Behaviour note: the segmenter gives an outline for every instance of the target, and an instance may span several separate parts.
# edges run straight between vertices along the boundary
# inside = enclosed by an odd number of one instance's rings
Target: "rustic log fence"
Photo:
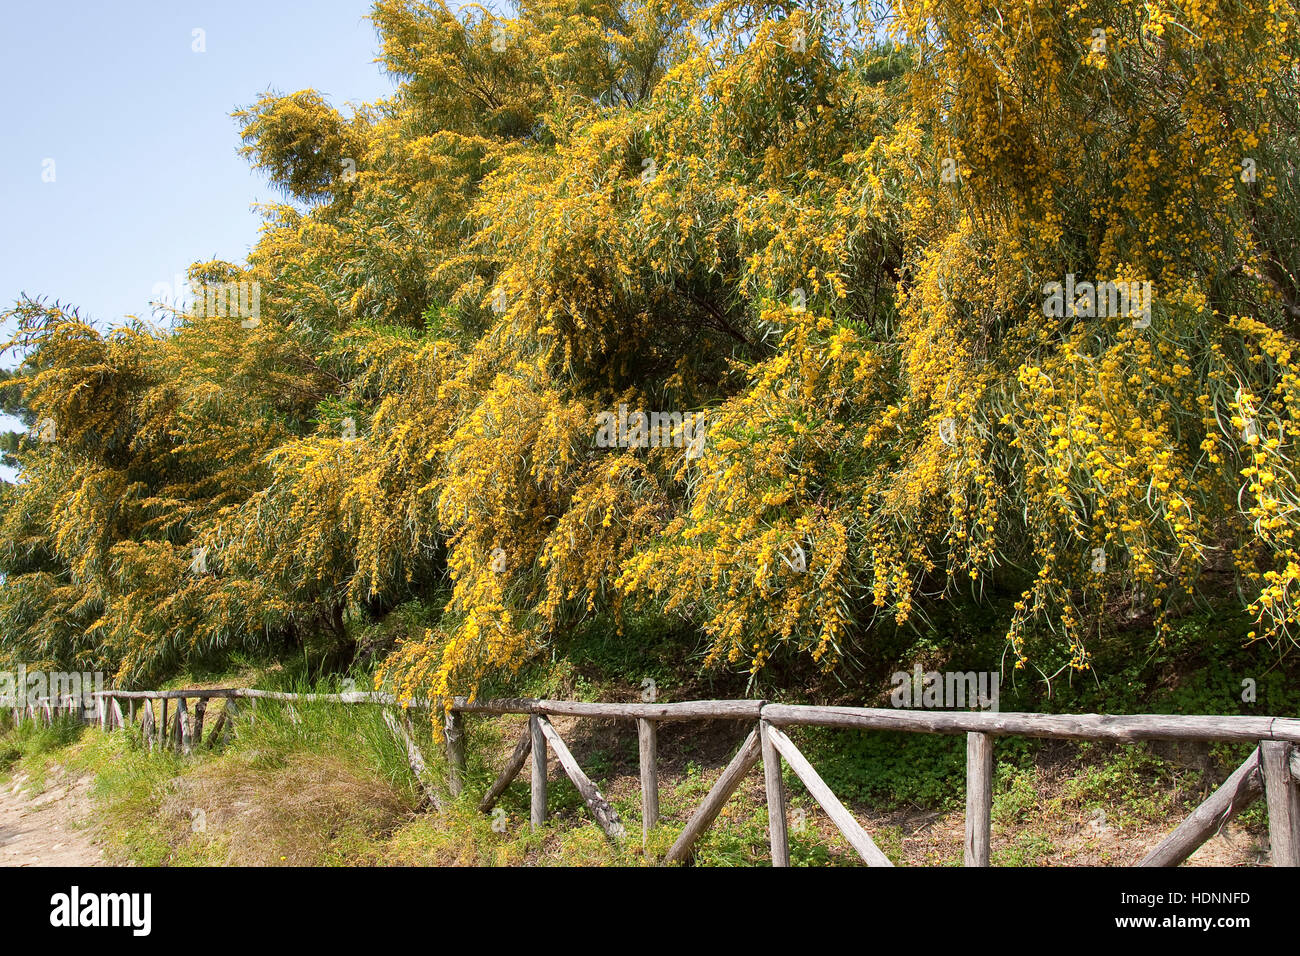
[[[243,701],[254,711],[259,700],[373,704],[403,711],[401,721],[388,710],[384,718],[402,745],[429,806],[440,810],[441,802],[411,731],[407,709],[443,709],[448,791],[454,798],[463,790],[465,770],[465,715],[526,715],[529,722],[502,771],[477,804],[487,814],[528,762],[531,767],[530,825],[540,828],[547,816],[548,754],[552,752],[602,830],[614,841],[627,835],[617,813],[582,769],[550,720],[554,716],[635,720],[638,734],[643,841],[658,823],[657,725],[667,721],[733,720],[751,730],[665,856],[665,863],[689,861],[696,843],[759,760],[763,761],[773,865],[790,865],[782,764],[789,767],[868,866],[893,865],[784,731],[794,726],[967,735],[965,866],[989,866],[994,738],[1002,736],[1129,742],[1150,740],[1257,743],[1244,763],[1141,861],[1140,866],[1177,866],[1242,810],[1261,797],[1266,801],[1272,861],[1274,866],[1300,866],[1300,719],[1277,717],[1165,715],[1066,715],[916,710],[777,704],[756,700],[693,701],[677,703],[601,703],[532,699],[403,701],[384,693],[300,694],[239,688],[200,688],[170,691],[98,691],[84,699],[42,698],[12,709],[14,717],[51,721],[60,713],[76,714],[106,730],[135,727],[138,707],[141,739],[150,750],[169,746],[186,755],[230,738]],[[203,725],[211,701],[225,700],[205,742]]]

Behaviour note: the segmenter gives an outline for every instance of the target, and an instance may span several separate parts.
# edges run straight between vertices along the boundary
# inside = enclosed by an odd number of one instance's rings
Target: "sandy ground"
[[[35,866],[64,866],[85,867],[105,865],[101,849],[94,842],[93,833],[81,825],[90,810],[86,792],[90,778],[59,780],[35,796],[27,791],[25,778],[19,776],[0,785],[0,866],[12,867]]]

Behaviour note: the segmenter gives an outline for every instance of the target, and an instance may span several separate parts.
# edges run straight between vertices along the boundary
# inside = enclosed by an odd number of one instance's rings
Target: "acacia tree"
[[[33,414],[85,413],[75,441],[20,450],[27,483],[6,491],[1,569],[16,583],[0,604],[7,646],[30,654],[104,654],[129,673],[173,664],[194,648],[319,638],[335,663],[352,653],[349,614],[378,618],[405,601],[438,602],[431,627],[407,633],[377,678],[403,695],[475,691],[595,614],[683,616],[709,639],[709,662],[757,673],[778,656],[833,670],[870,652],[878,635],[948,605],[1011,594],[1006,651],[1015,667],[1090,668],[1089,638],[1126,608],[1158,642],[1188,606],[1236,587],[1259,625],[1245,637],[1286,642],[1297,624],[1295,316],[1295,197],[1297,9],[1283,3],[899,3],[874,9],[825,3],[524,2],[509,16],[399,0],[381,0],[372,12],[398,93],[344,115],[311,91],[265,96],[238,114],[246,155],[284,192],[245,268],[206,264],[204,276],[258,282],[265,310],[253,329],[224,316],[181,315],[174,334],[99,333],[62,312],[28,324],[24,401]],[[621,408],[705,416],[707,442],[598,447],[597,420]],[[210,572],[186,576],[186,555],[207,546]]]

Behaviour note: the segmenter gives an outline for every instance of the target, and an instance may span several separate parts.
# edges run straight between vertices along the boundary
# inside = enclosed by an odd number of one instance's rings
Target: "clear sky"
[[[146,315],[156,285],[175,282],[192,261],[215,258],[242,262],[257,237],[258,218],[250,204],[280,199],[235,151],[240,143],[231,111],[254,102],[261,92],[316,88],[336,106],[387,96],[394,85],[374,61],[378,47],[366,0],[179,0],[38,0],[6,5],[0,35],[0,119],[7,134],[0,155],[0,302],[7,309],[20,292],[60,298],[104,327],[119,324],[126,313]]]
[[[0,309],[10,307],[21,292],[60,299],[107,329],[128,314],[147,315],[158,284],[174,285],[192,261],[216,258],[242,262],[256,240],[259,220],[251,204],[280,199],[237,153],[238,127],[229,114],[269,89],[287,93],[311,86],[337,106],[387,96],[395,86],[374,61],[379,45],[368,15],[370,0],[112,0],[39,0],[5,5],[0,36],[0,120],[6,133],[0,161]],[[15,356],[6,353],[0,363],[12,368]],[[4,419],[0,429],[15,428],[14,419]]]

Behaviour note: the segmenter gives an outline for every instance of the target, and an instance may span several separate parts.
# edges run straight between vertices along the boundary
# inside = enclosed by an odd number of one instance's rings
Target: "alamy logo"
[[[57,430],[56,421],[49,417],[44,417],[34,423],[28,433],[29,437],[42,443],[50,443],[57,440]]]
[[[104,672],[51,672],[40,670],[29,671],[25,664],[20,664],[17,671],[0,671],[0,707],[19,708],[35,708],[47,701],[55,702],[78,701],[82,704],[83,716],[93,717],[96,711],[96,693],[104,690]]]
[[[640,448],[649,447],[686,447],[688,459],[698,459],[702,453],[705,437],[704,414],[673,412],[632,412],[629,416],[627,404],[620,404],[617,415],[611,411],[602,411],[597,416],[596,443],[598,447]]]
[[[260,309],[261,293],[260,282],[247,280],[200,284],[193,287],[182,275],[176,274],[172,283],[158,283],[153,286],[152,297],[159,305],[175,310],[192,313],[194,317],[229,317],[242,319],[241,326],[248,329],[257,328],[260,324]]]
[[[50,926],[61,928],[92,927],[127,927],[132,929],[134,937],[150,936],[152,900],[150,893],[81,893],[78,886],[73,885],[69,893],[56,893],[51,898]]]
[[[997,712],[1000,678],[999,672],[923,672],[918,663],[912,673],[896,672],[891,677],[892,690],[889,698],[893,706],[901,708],[959,708],[976,707]]]
[[[1075,274],[1069,273],[1064,284],[1053,281],[1043,285],[1043,314],[1047,317],[1130,317],[1135,328],[1147,328],[1151,323],[1152,281],[1105,281],[1095,284],[1086,281],[1075,284]]]
[[[210,283],[197,287],[194,295],[193,312],[196,317],[237,317],[242,319],[241,325],[246,328],[256,328],[260,323],[260,282],[244,280],[238,282]]]

